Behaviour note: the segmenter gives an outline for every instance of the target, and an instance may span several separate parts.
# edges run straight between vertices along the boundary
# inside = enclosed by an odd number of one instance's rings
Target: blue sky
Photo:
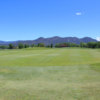
[[[87,37],[97,38],[97,36],[99,40],[100,34],[100,0],[0,0],[0,40],[10,41],[19,40],[31,40],[35,39],[39,37],[50,37],[54,36],[69,37],[80,37],[78,38],[89,36]]]

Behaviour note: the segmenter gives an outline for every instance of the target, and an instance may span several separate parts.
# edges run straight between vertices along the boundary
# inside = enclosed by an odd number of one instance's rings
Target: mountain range
[[[89,37],[80,38],[74,37],[62,37],[54,36],[56,37],[45,38],[41,37],[37,39],[33,40],[27,40],[13,41],[7,41],[9,42],[5,41],[0,41],[0,45],[9,45],[11,43],[15,45],[18,45],[20,43],[27,44],[31,45],[32,44],[45,43],[43,44],[48,45],[52,43],[54,45],[58,43],[64,43],[69,42],[79,44],[82,42],[86,43],[91,42],[97,42],[97,40]]]

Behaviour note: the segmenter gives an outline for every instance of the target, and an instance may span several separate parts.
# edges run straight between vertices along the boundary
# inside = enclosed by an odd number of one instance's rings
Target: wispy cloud
[[[99,41],[100,41],[100,37],[95,38]]]
[[[75,14],[78,16],[82,15],[82,12],[76,12]]]

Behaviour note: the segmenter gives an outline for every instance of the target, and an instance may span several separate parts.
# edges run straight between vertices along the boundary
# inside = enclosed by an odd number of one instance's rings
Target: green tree
[[[81,48],[86,48],[87,47],[87,43],[85,43],[81,42],[80,45]]]
[[[13,49],[14,48],[13,44],[9,44],[9,49]]]
[[[97,43],[95,42],[90,42],[88,43],[87,44],[88,48],[96,48],[97,47]]]
[[[19,42],[18,47],[20,49],[24,48],[24,46],[21,42],[20,44]]]
[[[45,46],[49,48],[50,48],[50,45]]]
[[[38,43],[38,47],[45,47],[44,43]]]
[[[8,49],[8,46],[2,45],[1,44],[0,49]]]
[[[53,48],[53,44],[51,43],[50,47]]]
[[[29,48],[29,46],[30,45],[26,44],[25,43],[24,48]]]
[[[100,48],[100,42],[97,42],[97,48]]]
[[[32,44],[31,47],[34,47],[36,45]]]

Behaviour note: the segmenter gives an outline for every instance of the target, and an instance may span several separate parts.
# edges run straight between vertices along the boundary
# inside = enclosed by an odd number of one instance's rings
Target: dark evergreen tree
[[[18,47],[20,49],[24,48],[24,46],[21,42],[20,44],[19,42]]]
[[[24,48],[29,48],[29,46],[30,45],[26,44],[25,43]]]
[[[13,44],[9,44],[9,49],[13,49],[14,48]]]
[[[53,45],[52,42],[50,47],[53,48]]]

